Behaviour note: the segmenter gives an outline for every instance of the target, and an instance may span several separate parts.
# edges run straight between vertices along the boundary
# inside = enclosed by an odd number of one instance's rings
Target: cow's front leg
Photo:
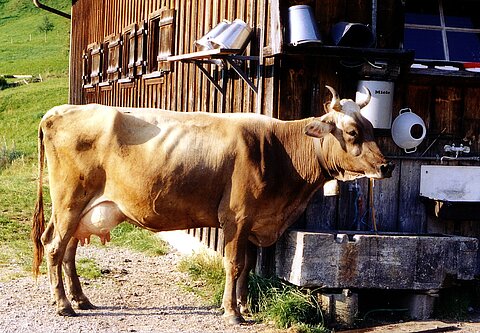
[[[256,264],[257,254],[257,248],[254,244],[249,241],[247,244],[245,251],[245,265],[237,281],[236,288],[237,303],[239,307],[241,314],[248,314],[248,306],[247,302],[248,292],[248,283],[249,275],[250,271],[254,268]]]
[[[242,238],[239,233],[224,227],[225,243],[225,251],[224,264],[226,275],[224,294],[223,297],[224,319],[227,324],[239,324],[245,321],[244,320],[240,313],[237,302],[236,287],[238,278],[240,277],[245,265],[245,244],[247,240]]]
[[[65,272],[66,282],[71,295],[73,300],[78,308],[82,310],[94,309],[96,308],[89,300],[84,294],[78,276],[76,269],[75,260],[77,247],[79,241],[75,238],[73,236],[67,246],[66,252],[63,261],[63,265]]]

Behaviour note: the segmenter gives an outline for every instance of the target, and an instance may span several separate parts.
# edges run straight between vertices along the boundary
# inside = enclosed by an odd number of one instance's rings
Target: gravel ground
[[[151,257],[124,249],[113,247],[88,247],[79,247],[77,258],[93,258],[106,273],[100,278],[88,281],[83,279],[84,292],[98,309],[77,312],[79,316],[71,318],[56,316],[54,307],[50,303],[50,296],[47,278],[44,274],[37,283],[30,276],[0,283],[0,332],[175,332],[224,332],[228,333],[249,332],[279,332],[266,324],[258,324],[250,320],[244,325],[235,327],[224,325],[220,309],[203,305],[206,302],[181,286],[188,282],[186,274],[179,272],[177,268],[181,255],[173,249],[165,256]]]
[[[189,282],[187,275],[176,270],[182,254],[172,249],[166,256],[151,257],[125,249],[114,247],[100,247],[88,246],[79,248],[77,258],[92,258],[104,271],[103,277],[92,280],[83,280],[84,291],[89,298],[98,308],[94,310],[83,311],[77,310],[78,316],[71,318],[61,317],[55,314],[55,309],[50,303],[50,295],[47,278],[44,274],[36,284],[31,276],[0,282],[0,332],[77,332],[179,332],[186,333],[201,332],[248,333],[252,332],[265,333],[289,332],[289,330],[279,330],[265,324],[259,324],[247,319],[247,324],[239,326],[228,326],[223,323],[220,309],[205,306],[205,301],[182,287]],[[382,332],[396,333],[419,332],[451,332],[480,333],[480,315],[463,322],[415,321],[347,331],[351,333]],[[13,265],[9,267],[0,267],[0,281],[5,281],[5,277],[17,272],[18,268]]]

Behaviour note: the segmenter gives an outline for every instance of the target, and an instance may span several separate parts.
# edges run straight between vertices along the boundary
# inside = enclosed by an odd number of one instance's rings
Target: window
[[[87,46],[86,50],[83,51],[82,56],[83,69],[82,70],[82,82],[84,88],[91,88],[95,85],[99,83],[101,75],[102,58],[101,45],[97,43],[92,43]]]
[[[135,42],[137,47],[136,50],[136,59],[135,63],[136,71],[136,75],[140,75],[145,74],[146,62],[147,64],[146,53],[147,31],[145,23],[142,23],[139,27],[135,34]]]
[[[106,57],[105,63],[107,63],[106,75],[108,81],[115,81],[119,79],[121,74],[122,54],[122,40],[120,35],[112,35],[106,38],[107,50],[105,53]]]
[[[124,58],[123,56],[122,74],[122,78],[130,79],[134,78],[135,74],[136,49],[136,24],[132,24],[127,27],[123,30],[123,52]]]
[[[91,73],[90,75],[91,85],[95,85],[99,83],[102,75],[101,69],[102,67],[102,49],[101,44],[95,43],[91,45]]]
[[[149,15],[149,27],[148,61],[149,73],[160,72],[167,72],[172,70],[171,63],[166,61],[167,57],[173,54],[174,46],[174,32],[175,10],[173,9],[162,8],[162,9],[156,11]]]
[[[474,0],[424,0],[420,1],[412,0],[407,0],[406,4],[404,44],[404,49],[411,49],[415,50],[415,58],[418,60],[437,60],[463,62],[480,62],[480,16],[478,13],[478,2]]]

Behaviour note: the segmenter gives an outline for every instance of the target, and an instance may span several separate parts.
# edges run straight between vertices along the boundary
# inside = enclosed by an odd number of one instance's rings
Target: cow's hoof
[[[66,317],[73,317],[77,316],[76,312],[74,311],[72,307],[65,307],[67,308],[58,309],[57,312],[58,315]]]
[[[97,307],[91,303],[87,298],[86,300],[78,301],[77,301],[74,303],[76,308],[82,310],[92,310],[97,309]]]
[[[249,310],[247,306],[241,305],[239,306],[240,312],[243,315],[247,315],[249,314]]]
[[[224,314],[224,320],[227,325],[239,325],[243,323],[245,323],[245,321],[243,317],[238,315],[231,315],[225,316]]]

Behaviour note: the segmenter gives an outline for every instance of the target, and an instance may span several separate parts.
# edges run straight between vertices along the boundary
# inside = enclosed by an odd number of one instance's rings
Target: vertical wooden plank
[[[178,53],[181,54],[185,53],[184,38],[186,31],[185,25],[186,27],[185,17],[187,12],[186,7],[187,1],[178,0],[177,5],[179,5],[178,16],[178,35],[177,33],[178,41]],[[183,99],[183,90],[187,82],[184,82],[184,69],[187,65],[177,62],[175,74],[176,74],[176,99],[175,110],[179,111],[184,110]]]
[[[189,67],[189,71],[188,78],[189,86],[188,93],[189,91],[188,102],[188,111],[196,111],[196,98],[198,98],[198,87],[197,72],[199,71],[196,66],[192,64]],[[189,25],[188,46],[188,53],[193,52],[194,50],[194,45],[193,45],[197,35],[197,20],[199,20],[198,16],[193,18],[193,15],[189,15],[191,20]],[[198,13],[198,0],[191,0],[191,13]]]
[[[419,194],[420,180],[420,171],[421,163],[418,161],[406,160],[402,160],[400,168],[400,179],[398,195],[399,218],[398,223],[398,230],[402,232],[406,232],[421,233],[426,231],[426,217],[425,206],[420,200]]]
[[[423,85],[409,84],[406,88],[406,103],[403,107],[408,107],[412,109],[412,111],[422,118],[426,124],[427,130],[431,129],[431,124],[434,120],[433,116],[435,109],[432,87],[428,85]],[[398,116],[398,110],[395,110],[392,119]]]
[[[372,22],[371,18],[372,18],[371,12],[372,4],[372,0],[350,0],[346,1],[346,5],[345,20],[348,22],[358,22],[366,24],[371,24]]]
[[[464,105],[463,130],[462,136],[464,139],[466,144],[471,146],[471,150],[476,153],[480,152],[480,86],[474,87],[465,87],[464,99],[465,107]]]
[[[325,39],[329,36],[330,30],[335,23],[346,20],[346,4],[347,0],[329,0],[325,1],[315,1],[314,8],[316,21],[318,22],[319,29],[323,39]]]
[[[314,231],[331,230],[336,229],[337,225],[337,196],[323,196],[323,189],[320,189],[313,197],[307,207],[305,214],[305,229]]]
[[[374,214],[376,226],[378,231],[392,232],[397,231],[398,211],[398,199],[400,176],[400,169],[398,164],[394,170],[391,178],[374,181],[373,186],[373,204],[370,208]]]
[[[377,48],[386,48],[395,49],[399,48],[403,40],[404,20],[404,5],[402,4],[402,0],[385,0],[377,2],[378,9],[377,14]]]
[[[463,112],[463,106],[462,89],[457,86],[435,86],[435,121],[432,128],[436,133],[440,133],[445,127],[447,133],[457,136],[461,136],[461,128]]]

